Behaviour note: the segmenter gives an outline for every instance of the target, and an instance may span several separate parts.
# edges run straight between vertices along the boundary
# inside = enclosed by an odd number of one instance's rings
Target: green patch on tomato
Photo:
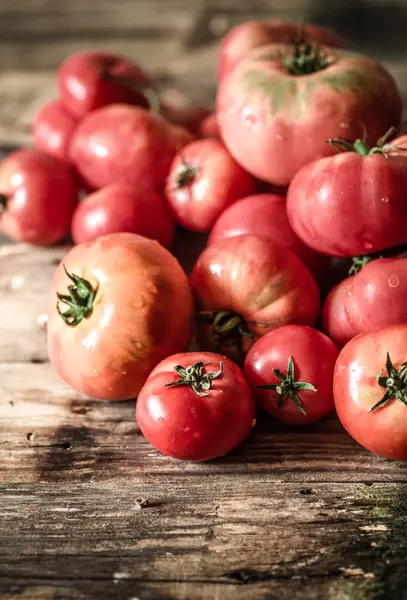
[[[340,93],[349,90],[360,96],[366,89],[366,81],[364,75],[359,71],[349,69],[349,70],[335,74],[329,73],[322,75],[322,81],[331,87],[335,92]]]
[[[274,113],[278,112],[291,103],[293,107],[297,106],[301,99],[297,92],[297,86],[294,80],[288,77],[271,77],[268,73],[260,71],[249,71],[242,77],[242,82],[244,90],[247,94],[258,94],[268,99],[270,103],[270,110]]]

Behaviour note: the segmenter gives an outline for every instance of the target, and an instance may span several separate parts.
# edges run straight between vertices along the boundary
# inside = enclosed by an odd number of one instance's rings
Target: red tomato
[[[276,328],[289,323],[304,324],[314,324],[318,316],[320,299],[317,285],[308,270],[302,263],[288,248],[274,242],[264,236],[245,235],[222,239],[206,248],[198,259],[190,278],[190,282],[198,309],[198,341],[204,349],[217,349],[239,360],[255,340]]]
[[[38,150],[25,149],[14,152],[3,161],[0,166],[0,203],[1,209],[0,228],[3,233],[18,241],[38,245],[51,245],[64,239],[69,233],[72,216],[78,201],[78,193],[73,175],[67,166],[57,159]]]
[[[211,115],[212,111],[210,107],[203,105],[192,105],[182,108],[177,108],[168,106],[164,112],[167,119],[172,123],[186,129],[195,137],[199,135],[201,125],[207,117]]]
[[[288,221],[286,210],[286,200],[284,196],[272,194],[259,194],[249,196],[234,203],[223,212],[213,226],[209,238],[209,244],[213,243],[222,238],[248,234],[263,235],[287,247],[302,260],[314,275],[318,277],[326,273],[329,265],[329,258],[317,253],[304,244],[293,231]]]
[[[300,168],[313,160],[334,154],[334,148],[325,142],[329,139],[341,136],[352,139],[360,135],[362,122],[365,128],[368,142],[372,144],[392,126],[400,123],[401,109],[401,97],[394,80],[381,64],[364,56],[330,48],[307,45],[293,46],[272,44],[253,51],[240,61],[230,75],[222,80],[218,89],[217,102],[218,121],[223,140],[237,161],[249,172],[261,179],[277,185],[288,185]]]
[[[238,165],[221,142],[215,139],[195,140],[183,148],[182,154],[178,154],[172,162],[166,186],[166,196],[176,220],[185,227],[193,231],[209,231],[218,216],[222,213],[225,208],[241,197],[255,191],[255,180]]]
[[[306,42],[316,42],[327,46],[345,48],[347,44],[333,31],[326,28],[306,23],[295,23],[278,20],[269,20],[264,22],[260,21],[247,21],[233,27],[223,39],[220,46],[218,55],[217,74],[218,81],[226,74],[230,72],[234,66],[252,50],[259,47],[273,43],[293,44],[300,36]]]
[[[365,265],[357,274],[347,278],[332,289],[325,302],[323,313],[324,330],[339,346],[343,346],[351,339],[359,334],[392,324],[407,322],[407,258],[376,259]]]
[[[147,380],[138,397],[136,409],[136,417],[141,430],[150,443],[165,454],[181,460],[202,461],[225,455],[241,443],[246,437],[255,423],[255,404],[252,393],[240,369],[232,361],[218,354],[201,352],[182,353],[167,358],[156,367]]]
[[[44,105],[37,114],[34,120],[33,127],[33,131],[34,143],[37,148],[65,162],[69,162],[69,155],[68,151],[71,138],[79,120],[66,111],[63,107],[60,100],[58,99],[49,102]]]
[[[125,57],[105,52],[84,50],[76,52],[65,59],[58,70],[58,84],[62,103],[69,112],[79,118],[101,107],[117,103],[134,104],[147,107],[148,103],[142,92],[143,88],[152,87],[152,81],[145,71],[131,60]]]
[[[218,123],[217,117],[216,113],[210,113],[206,118],[202,120],[198,133],[198,137],[203,138],[210,138],[221,139]]]
[[[164,187],[164,182],[181,138],[180,132],[159,116],[139,107],[124,105],[112,105],[93,112],[83,119],[74,133],[71,146],[71,157],[81,175],[92,188],[99,188],[121,180],[135,186],[141,185],[160,190]],[[185,143],[193,138],[184,132]]]
[[[320,420],[332,411],[334,407],[332,388],[333,373],[338,352],[333,342],[323,334],[310,327],[295,325],[288,325],[279,328],[260,338],[251,348],[246,358],[244,368],[245,374],[253,388],[260,407],[277,419],[288,425],[305,425]]]
[[[293,181],[289,189],[287,199],[287,213],[292,227],[299,237],[309,246],[326,254],[348,257],[379,251],[397,245],[401,245],[407,242],[407,215],[406,206],[407,184],[407,157],[389,154],[372,153],[363,141],[357,140],[354,145],[366,154],[361,154],[357,151],[348,151],[315,162],[302,168]]]
[[[386,458],[397,460],[407,460],[407,323],[385,327],[372,332],[362,334],[351,340],[340,353],[336,364],[334,376],[334,397],[336,409],[343,426],[356,441],[372,452]]]
[[[172,244],[175,233],[175,224],[166,205],[158,193],[148,188],[130,186],[125,183],[115,183],[89,195],[76,209],[72,223],[72,235],[75,243],[82,243],[104,234],[124,232],[136,233],[155,240],[167,248]]]
[[[162,359],[175,352],[184,350],[189,343],[192,321],[192,300],[186,276],[176,259],[164,248],[156,242],[132,233],[117,233],[101,237],[71,249],[56,270],[52,284],[48,322],[48,349],[50,360],[61,377],[78,391],[94,398],[117,400],[133,398],[137,395],[151,371]]]

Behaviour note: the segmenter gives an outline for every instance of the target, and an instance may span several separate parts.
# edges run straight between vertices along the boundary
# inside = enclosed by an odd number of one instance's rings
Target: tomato
[[[397,460],[407,460],[407,323],[389,326],[357,336],[346,345],[339,355],[335,368],[333,388],[336,410],[344,428],[357,442],[372,452],[386,458]]]
[[[70,140],[78,123],[78,119],[64,109],[59,99],[47,102],[40,110],[35,117],[33,124],[33,131],[34,143],[37,148],[65,162],[69,162],[69,152],[68,154]]]
[[[148,188],[130,186],[126,183],[115,183],[89,195],[76,209],[72,223],[72,235],[75,243],[81,243],[102,235],[110,233],[126,232],[135,233],[156,240],[167,247],[172,244],[175,233],[175,224],[166,205],[158,193]]]
[[[101,107],[116,103],[135,104],[147,107],[148,103],[142,93],[143,89],[151,87],[153,82],[143,69],[128,58],[119,55],[106,52],[84,50],[76,52],[65,59],[58,70],[58,85],[61,96],[61,100],[66,110],[79,118]]]
[[[303,243],[293,231],[288,221],[286,210],[286,201],[284,196],[273,194],[258,194],[246,197],[233,204],[222,213],[212,228],[209,238],[209,244],[213,243],[222,238],[248,234],[263,235],[277,242],[286,246],[301,259],[314,275],[318,277],[325,274],[329,265],[329,259],[322,255],[318,254]]]
[[[218,81],[232,70],[236,63],[251,51],[259,47],[273,43],[293,44],[299,37],[305,42],[315,42],[328,46],[342,48],[346,46],[345,42],[332,30],[306,23],[295,23],[278,20],[269,20],[267,21],[250,21],[244,22],[232,28],[221,42],[218,55],[217,74]]]
[[[195,140],[183,148],[182,153],[178,154],[172,162],[166,186],[166,197],[177,221],[186,228],[195,231],[209,231],[216,219],[226,207],[241,197],[254,192],[255,184],[253,177],[244,171],[235,161],[221,142],[215,139]]]
[[[211,113],[204,119],[202,121],[200,125],[198,133],[198,137],[203,138],[210,138],[221,139],[218,123],[217,117],[216,113]]]
[[[325,47],[316,47],[310,44],[291,46],[280,44],[272,44],[253,51],[240,61],[230,75],[221,81],[217,96],[217,110],[219,126],[224,143],[241,166],[260,179],[278,185],[288,185],[300,168],[312,161],[335,153],[334,148],[325,141],[340,136],[353,139],[361,135],[362,122],[365,129],[368,142],[372,144],[392,126],[400,123],[401,111],[401,100],[399,91],[392,77],[381,64],[365,56]]]
[[[95,111],[83,119],[75,131],[71,145],[71,157],[80,174],[91,187],[98,188],[120,181],[125,181],[134,186],[143,185],[158,190],[162,189],[181,136],[177,128],[171,126],[161,117],[142,108],[124,105],[111,105]],[[185,142],[193,138],[185,132],[184,136]]]
[[[147,380],[138,397],[136,409],[136,417],[141,430],[150,443],[165,454],[181,460],[202,461],[225,455],[241,443],[246,437],[255,423],[255,404],[252,393],[240,369],[226,357],[213,353],[191,352],[174,355],[166,359],[155,368]]]
[[[243,355],[255,340],[276,328],[289,323],[313,325],[317,319],[319,310],[319,293],[317,285],[308,270],[302,263],[288,248],[276,243],[265,237],[253,235],[245,235],[222,239],[208,246],[199,257],[191,274],[190,282],[199,313],[197,327],[198,342],[203,349],[216,349],[240,361]]]
[[[170,122],[186,129],[195,137],[199,135],[202,122],[212,113],[211,108],[205,105],[192,105],[182,108],[177,108],[168,106],[164,112],[165,116]]]
[[[333,374],[338,352],[333,342],[325,335],[311,327],[296,325],[288,325],[279,328],[260,338],[252,347],[246,357],[244,368],[245,374],[253,388],[260,407],[277,419],[288,425],[305,425],[320,420],[334,409],[332,389]]]
[[[152,369],[163,359],[174,352],[183,351],[189,343],[192,325],[192,300],[186,276],[176,259],[164,248],[155,241],[130,233],[114,233],[79,245],[70,250],[56,270],[52,283],[48,321],[48,349],[50,361],[64,380],[78,391],[94,398],[117,400],[133,398],[137,395]]]
[[[73,175],[67,166],[56,158],[37,150],[26,149],[13,152],[0,164],[0,205],[1,209],[0,224],[0,230],[7,235],[17,241],[38,245],[51,245],[64,239],[69,233],[72,216],[78,201],[78,193]]]
[[[324,329],[328,334],[339,346],[343,346],[351,339],[359,334],[392,324],[407,322],[407,258],[391,258],[387,259],[377,259],[367,263],[358,273],[344,280],[332,289],[325,302],[323,312],[323,319]]]
[[[349,257],[378,251],[407,242],[407,215],[406,206],[407,184],[407,157],[386,152],[385,147],[377,146],[370,149],[364,140],[357,140],[353,145],[339,141],[347,151],[315,162],[302,168],[293,181],[289,189],[287,199],[287,212],[292,227],[299,237],[309,246],[326,254]]]

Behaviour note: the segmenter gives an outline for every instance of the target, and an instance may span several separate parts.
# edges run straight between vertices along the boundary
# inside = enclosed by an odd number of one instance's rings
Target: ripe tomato
[[[111,105],[95,111],[83,119],[73,135],[71,146],[71,157],[79,172],[90,187],[99,188],[121,180],[134,186],[143,185],[158,190],[162,189],[178,144],[181,140],[179,129],[169,125],[163,118],[144,109],[122,104],[124,105]],[[184,144],[193,138],[184,132]]]
[[[136,397],[151,370],[164,358],[187,347],[190,338],[192,325],[192,300],[186,276],[176,259],[165,249],[156,242],[132,233],[118,233],[104,236],[77,246],[70,250],[56,270],[52,284],[48,322],[48,348],[50,360],[61,377],[78,391],[94,398],[120,400]]]
[[[406,206],[407,184],[407,157],[386,152],[386,147],[377,146],[371,149],[363,140],[357,140],[353,145],[338,139],[339,146],[349,150],[332,157],[323,159],[302,168],[293,181],[289,189],[287,199],[287,213],[292,227],[299,237],[309,246],[326,254],[349,257],[378,251],[407,242],[407,215]]]
[[[166,205],[158,193],[148,188],[130,186],[126,183],[115,183],[89,195],[76,209],[72,223],[72,235],[75,243],[81,243],[109,233],[127,232],[134,233],[156,240],[166,247],[172,244],[175,232],[175,224]]]
[[[362,122],[365,128],[368,142],[372,144],[392,126],[400,123],[401,109],[401,97],[394,80],[381,64],[364,56],[330,48],[305,44],[292,46],[272,44],[253,51],[240,61],[230,75],[222,80],[218,89],[217,102],[218,121],[223,140],[237,161],[249,172],[261,179],[277,185],[288,185],[300,168],[313,160],[334,154],[335,150],[325,141],[340,136],[353,139],[360,135]]]
[[[152,87],[152,81],[145,71],[131,60],[125,57],[105,52],[84,50],[76,52],[65,59],[58,70],[58,85],[61,96],[61,100],[66,110],[79,118],[101,107],[117,103],[134,104],[147,107],[148,103],[142,92],[144,88]]]
[[[260,407],[277,419],[288,425],[305,425],[320,420],[334,409],[332,389],[332,379],[338,352],[333,342],[323,334],[311,327],[295,325],[288,325],[279,328],[262,337],[252,346],[245,360],[244,371],[255,392]]]
[[[264,22],[260,21],[250,21],[244,22],[232,28],[221,42],[218,54],[217,75],[218,81],[233,69],[235,65],[251,51],[259,47],[273,43],[290,44],[301,38],[304,42],[316,42],[323,45],[341,48],[345,48],[346,44],[335,32],[329,29],[307,23],[295,23],[278,20],[269,20]]]
[[[326,273],[329,265],[329,258],[317,253],[304,244],[293,231],[288,220],[286,210],[286,200],[284,196],[273,194],[255,194],[242,199],[228,207],[220,216],[212,228],[209,238],[209,244],[213,243],[222,238],[248,234],[263,235],[287,247],[296,254],[317,278]]]
[[[362,334],[351,340],[340,353],[336,364],[334,376],[334,399],[337,412],[343,426],[355,440],[369,450],[383,457],[396,460],[407,460],[407,323],[389,326],[367,333]]]
[[[203,138],[210,138],[221,139],[218,123],[217,117],[216,113],[210,113],[206,118],[202,120],[198,133],[198,137]]]
[[[51,245],[64,239],[69,233],[72,216],[78,201],[78,193],[73,175],[67,166],[56,158],[37,150],[26,149],[13,152],[0,164],[0,205],[1,209],[0,226],[1,231],[17,241],[38,245]]]
[[[222,239],[206,248],[198,259],[190,277],[190,282],[199,312],[197,333],[198,341],[203,349],[216,349],[238,360],[242,359],[243,355],[255,340],[276,328],[289,323],[304,324],[314,324],[318,316],[320,299],[317,285],[308,270],[302,263],[288,248],[274,242],[264,236],[246,235]]]
[[[141,430],[150,443],[165,454],[181,460],[202,461],[225,455],[241,443],[246,437],[255,423],[255,404],[252,393],[240,369],[232,361],[218,354],[201,352],[191,352],[171,356],[159,364],[149,376],[138,397],[136,409],[136,417]]]
[[[344,280],[332,289],[325,302],[323,313],[323,321],[324,329],[338,346],[343,346],[351,339],[359,334],[392,324],[407,322],[407,258],[381,259],[379,258],[368,263],[356,274]]]
[[[33,124],[33,131],[34,143],[37,148],[65,162],[69,162],[69,144],[74,131],[78,123],[78,119],[64,109],[59,99],[47,102],[40,110],[35,117]]]
[[[221,142],[215,139],[195,140],[183,148],[182,152],[175,157],[171,165],[170,171],[166,186],[166,196],[176,220],[187,229],[204,232],[209,231],[216,219],[225,208],[241,197],[254,192],[255,188],[254,178],[243,170],[235,161]]]

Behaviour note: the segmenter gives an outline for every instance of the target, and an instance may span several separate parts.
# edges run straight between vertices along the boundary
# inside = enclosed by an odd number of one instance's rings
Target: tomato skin
[[[346,257],[368,254],[407,242],[407,213],[405,209],[405,200],[407,192],[407,158],[402,156],[386,156],[377,154],[366,156],[362,156],[355,152],[345,152],[330,158],[326,158],[303,167],[294,179],[289,189],[287,197],[287,213],[291,226],[298,236],[309,246],[326,254]]]
[[[166,455],[182,460],[203,461],[225,455],[241,443],[247,436],[255,422],[255,403],[249,386],[237,365],[225,357],[215,353],[191,352],[168,357],[153,370],[139,394],[136,407],[136,417],[141,430],[150,443]],[[199,361],[208,362],[206,372],[217,371],[221,361],[223,365],[223,372],[221,376],[213,380],[207,396],[200,397],[189,387],[185,386],[166,388],[165,384],[176,381],[179,377],[173,368],[177,365],[187,367]]]
[[[66,110],[78,118],[82,118],[87,114],[104,106],[117,103],[134,104],[144,106],[148,105],[146,99],[136,88],[151,87],[153,82],[143,69],[131,60],[125,57],[105,52],[84,50],[76,52],[66,58],[58,69],[58,85],[61,96],[61,100]],[[130,85],[124,85],[110,77],[125,78]],[[106,76],[106,71],[111,77]]]
[[[333,342],[326,336],[317,330],[310,327],[297,325],[287,325],[274,330],[257,340],[250,350],[246,357],[244,368],[245,374],[254,391],[257,400],[260,407],[278,420],[288,425],[296,426],[305,425],[318,421],[330,413],[334,408],[332,389],[332,381],[335,364],[338,355],[338,351]],[[305,415],[297,408],[291,398],[286,398],[281,409],[277,405],[278,394],[272,390],[258,389],[260,385],[278,384],[279,380],[274,373],[274,369],[279,369],[286,375],[289,356],[293,358],[295,370],[295,380],[308,382],[316,387],[317,391],[302,390],[298,394],[306,411]]]
[[[314,325],[318,316],[320,299],[318,288],[310,272],[296,256],[286,248],[262,236],[244,235],[219,240],[206,248],[199,257],[190,276],[190,285],[196,301],[198,311],[213,311],[230,310],[243,317],[248,324],[255,340],[276,328],[290,323]],[[211,326],[204,323],[198,318],[197,331],[198,341],[204,350],[216,348],[213,338]],[[245,338],[246,351],[254,341]],[[233,351],[224,345],[221,352],[230,352],[233,357]]]
[[[48,349],[50,360],[62,379],[80,392],[98,399],[119,400],[132,398],[136,396],[153,368],[165,357],[175,352],[184,350],[188,345],[192,328],[192,300],[186,276],[175,257],[156,242],[132,233],[118,233],[104,236],[77,246],[71,249],[57,268],[52,283],[48,322]],[[56,310],[56,292],[65,293],[70,282],[64,270],[63,264],[68,271],[88,280],[97,290],[92,313],[74,327],[67,326]]]
[[[286,199],[284,195],[268,194],[255,194],[239,200],[226,209],[217,220],[211,230],[208,243],[211,244],[222,238],[248,234],[263,235],[289,248],[310,270],[318,278],[326,273],[329,265],[329,259],[306,246],[294,232],[289,223],[286,211]]]
[[[191,105],[183,108],[177,108],[168,106],[164,112],[167,119],[175,125],[180,126],[186,129],[195,137],[199,136],[201,125],[206,118],[212,114],[212,109],[205,105]]]
[[[352,339],[343,349],[339,355],[335,369],[333,386],[335,406],[340,420],[345,429],[358,443],[379,456],[395,460],[407,460],[407,407],[396,399],[390,400],[384,407],[368,412],[383,396],[386,390],[377,383],[377,373],[385,373],[386,355],[388,351],[393,364],[397,370],[407,359],[407,324],[389,326],[370,332],[362,334]]]
[[[217,96],[217,113],[222,139],[239,164],[249,172],[260,179],[279,186],[288,185],[301,167],[314,160],[335,154],[336,150],[326,141],[340,136],[352,139],[361,137],[361,122],[364,126],[370,146],[392,126],[400,122],[402,105],[399,91],[391,75],[378,62],[363,56],[325,47],[321,49],[332,63],[326,68],[310,75],[290,75],[281,57],[293,51],[291,46],[272,44],[253,51],[238,63],[230,75],[221,81]]]
[[[7,199],[6,208],[0,217],[0,227],[1,231],[16,241],[45,246],[54,244],[65,238],[70,230],[71,219],[78,200],[78,192],[76,187],[74,175],[66,165],[54,157],[34,149],[17,150],[10,155],[0,164],[0,194],[5,195]]]
[[[313,41],[326,46],[345,48],[346,44],[337,33],[327,28],[305,23],[304,24],[288,22],[280,20],[270,20],[266,21],[247,21],[232,28],[221,42],[218,54],[217,75],[218,82],[233,69],[237,62],[250,52],[256,48],[273,43],[293,44],[301,31],[305,42]]]
[[[69,162],[69,144],[74,131],[78,123],[78,119],[64,109],[60,100],[56,99],[45,103],[35,117],[33,124],[33,135],[35,147],[65,162]]]
[[[254,178],[243,170],[235,161],[221,142],[214,139],[207,139],[194,141],[183,148],[182,155],[176,155],[172,163],[166,185],[166,196],[175,218],[181,225],[193,231],[209,231],[218,216],[222,213],[225,208],[241,197],[254,192],[255,188]],[[177,188],[176,180],[184,163],[196,169],[196,173],[187,184]]]
[[[96,237],[110,233],[129,232],[138,234],[156,240],[165,247],[169,247],[173,241],[175,233],[175,224],[166,205],[158,193],[148,188],[130,186],[129,184],[119,182],[106,187],[89,195],[79,205],[74,214],[72,224],[72,235],[75,243],[83,243]]]
[[[199,128],[198,137],[203,138],[213,138],[221,140],[221,137],[216,113],[211,113],[204,119],[202,121]]]
[[[142,108],[120,104],[108,106],[95,111],[83,119],[74,133],[70,149],[71,157],[79,172],[86,182],[95,189],[109,185],[118,181],[124,181],[135,186],[142,184],[156,190],[162,189],[172,161],[182,136],[178,128],[171,126],[162,118]],[[193,139],[187,132],[183,133],[184,143]]]
[[[323,326],[328,335],[341,347],[358,334],[363,333],[392,324],[407,323],[407,258],[390,258],[388,259],[376,259],[365,265],[357,274],[347,278],[338,284],[332,289],[325,302],[323,309]]]

